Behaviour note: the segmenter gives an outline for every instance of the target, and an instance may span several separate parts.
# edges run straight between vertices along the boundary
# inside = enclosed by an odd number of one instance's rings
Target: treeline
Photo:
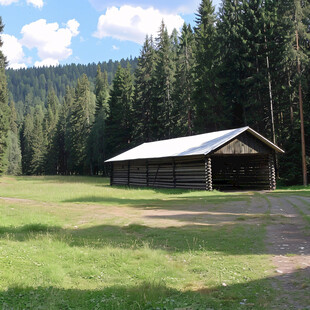
[[[111,85],[118,66],[126,67],[129,62],[133,73],[136,68],[138,59],[137,58],[123,59],[119,61],[113,61],[111,60],[97,64],[93,63],[87,65],[79,64],[62,65],[55,67],[51,67],[31,68],[15,70],[11,69],[6,69],[7,83],[10,101],[14,101],[18,119],[18,122],[22,122],[24,117],[30,107],[41,105],[43,108],[46,107],[48,93],[52,88],[61,103],[65,95],[67,86],[71,87],[75,87],[78,79],[84,74],[86,74],[91,84],[92,88],[94,84],[98,65],[99,65],[102,71],[106,71],[107,73],[109,85]]]
[[[107,70],[97,67],[95,81],[82,74],[74,87],[69,84],[63,97],[58,95],[53,86],[49,88],[47,98],[43,106],[34,104],[24,111],[22,122],[16,121],[13,101],[10,99],[10,131],[19,133],[16,143],[9,158],[16,158],[16,164],[22,154],[22,174],[105,174],[104,160],[140,143],[144,142],[248,125],[285,149],[286,153],[278,162],[280,176],[285,183],[301,183],[300,101],[303,100],[308,163],[310,154],[310,73],[310,1],[299,0],[223,0],[217,16],[210,0],[202,0],[197,13],[194,27],[185,23],[179,35],[176,30],[169,35],[163,22],[156,37],[146,37],[135,71],[129,64],[125,67],[118,66],[110,88]]]

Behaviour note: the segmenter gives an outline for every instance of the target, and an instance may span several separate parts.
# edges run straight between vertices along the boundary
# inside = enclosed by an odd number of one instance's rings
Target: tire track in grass
[[[289,197],[277,197],[269,195],[265,197],[269,200],[271,209],[271,216],[277,215],[276,221],[269,223],[267,227],[267,252],[272,255],[272,262],[275,267],[273,286],[277,292],[277,296],[272,309],[309,309],[310,301],[309,287],[310,269],[310,243],[309,236],[305,231],[306,224],[296,206],[291,202]],[[300,202],[296,205],[299,206]]]

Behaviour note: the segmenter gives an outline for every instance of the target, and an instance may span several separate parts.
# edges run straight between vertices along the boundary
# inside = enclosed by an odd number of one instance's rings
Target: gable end
[[[256,154],[261,153],[266,154],[270,154],[274,151],[264,143],[254,136],[248,132],[244,132],[232,140],[228,142],[223,146],[222,146],[217,150],[214,151],[213,154]]]

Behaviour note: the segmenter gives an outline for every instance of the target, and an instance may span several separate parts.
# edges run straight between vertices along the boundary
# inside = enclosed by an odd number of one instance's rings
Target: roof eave
[[[254,135],[254,136],[267,145],[272,148],[279,153],[280,153],[284,154],[285,152],[284,150],[280,148],[276,145],[264,137],[254,130],[252,128],[248,127],[247,131]]]

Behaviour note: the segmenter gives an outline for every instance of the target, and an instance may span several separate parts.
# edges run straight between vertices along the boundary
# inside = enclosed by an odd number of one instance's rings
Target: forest
[[[211,0],[202,0],[197,10],[195,24],[184,24],[180,32],[176,30],[169,34],[163,20],[156,37],[146,36],[139,57],[86,65],[66,65],[55,67],[32,68],[16,70],[6,69],[6,60],[0,49],[0,173],[34,175],[108,175],[108,168],[104,164],[104,160],[141,143],[157,140],[239,127],[248,125],[284,149],[286,153],[276,161],[280,184],[301,184],[302,179],[301,119],[304,115],[304,125],[307,165],[310,158],[310,0],[223,0],[216,14]],[[0,34],[3,30],[3,24],[0,19]]]

